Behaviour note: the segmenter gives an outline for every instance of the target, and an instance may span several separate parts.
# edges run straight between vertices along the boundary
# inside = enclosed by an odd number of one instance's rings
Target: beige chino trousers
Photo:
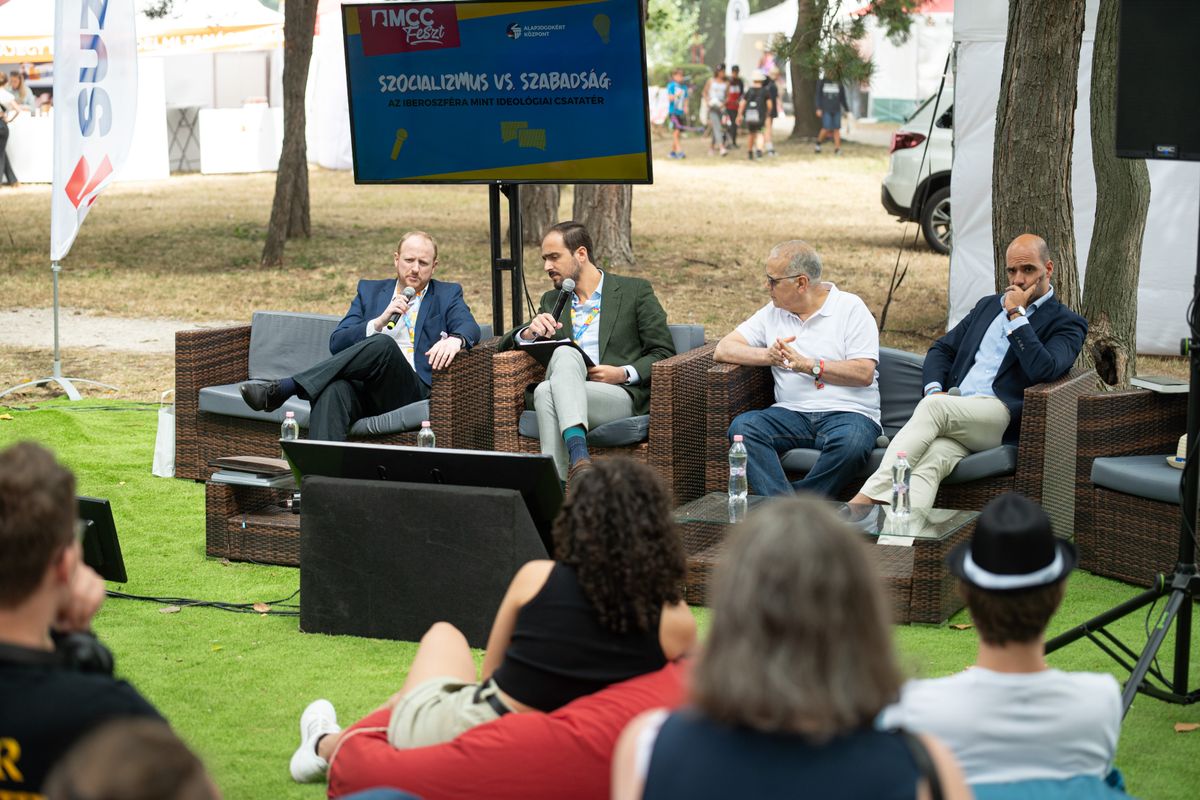
[[[558,347],[549,361],[544,381],[537,386],[534,392],[534,402],[542,453],[552,455],[561,480],[566,480],[569,463],[566,445],[562,433],[571,426],[582,425],[590,430],[601,424],[633,415],[632,398],[628,392],[617,385],[587,380],[587,368],[580,353],[572,347]]]
[[[861,488],[861,493],[881,502],[890,502],[892,491],[892,469],[898,451],[905,451],[912,469],[910,479],[911,507],[924,508],[933,507],[940,483],[966,455],[999,446],[1010,419],[1008,408],[998,398],[982,396],[963,397],[944,394],[934,394],[921,399],[910,419],[892,439],[878,468]]]

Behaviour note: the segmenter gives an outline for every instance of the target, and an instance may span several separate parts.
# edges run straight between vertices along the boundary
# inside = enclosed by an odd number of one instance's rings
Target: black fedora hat
[[[1077,565],[1077,552],[1072,544],[1054,536],[1050,519],[1039,505],[1018,493],[1006,493],[991,500],[984,507],[978,519],[971,540],[956,547],[948,554],[946,561],[951,573],[971,586],[990,591],[1016,591],[1046,586],[1064,579]]]

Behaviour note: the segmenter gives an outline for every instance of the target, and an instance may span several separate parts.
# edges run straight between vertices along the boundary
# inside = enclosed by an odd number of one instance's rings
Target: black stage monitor
[[[1194,43],[1195,31],[1200,28],[1200,3],[1195,0],[1122,0],[1120,8],[1116,115],[1116,154],[1120,157],[1143,159],[1200,160],[1200,48]]]
[[[423,448],[359,443],[294,440],[282,442],[284,452],[291,464],[298,486],[305,475],[364,480],[376,480],[488,488],[510,489],[520,492],[547,553],[554,553],[551,529],[553,521],[563,503],[563,494],[552,456],[438,448]]]
[[[79,518],[87,524],[82,545],[84,562],[95,570],[106,581],[119,582],[123,583],[128,581],[110,505],[107,499],[79,496],[77,498]]]

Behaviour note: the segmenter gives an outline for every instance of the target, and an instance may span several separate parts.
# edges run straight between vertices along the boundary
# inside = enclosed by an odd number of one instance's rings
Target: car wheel
[[[949,254],[952,234],[951,223],[951,210],[950,187],[943,187],[932,194],[923,207],[921,217],[921,228],[927,244],[935,251],[942,254]]]

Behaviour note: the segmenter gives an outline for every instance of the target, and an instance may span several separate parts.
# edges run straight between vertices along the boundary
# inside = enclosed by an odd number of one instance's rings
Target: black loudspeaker
[[[514,574],[525,562],[549,557],[520,493],[515,490],[359,480],[310,476],[303,479],[300,548],[301,575],[300,626],[302,631],[417,641],[435,621],[454,623],[473,647],[485,647],[494,616]]]
[[[1195,41],[1195,33],[1200,27],[1200,0],[1122,0],[1120,8],[1116,117],[1116,154],[1120,157],[1143,159],[1200,160],[1200,50]]]

